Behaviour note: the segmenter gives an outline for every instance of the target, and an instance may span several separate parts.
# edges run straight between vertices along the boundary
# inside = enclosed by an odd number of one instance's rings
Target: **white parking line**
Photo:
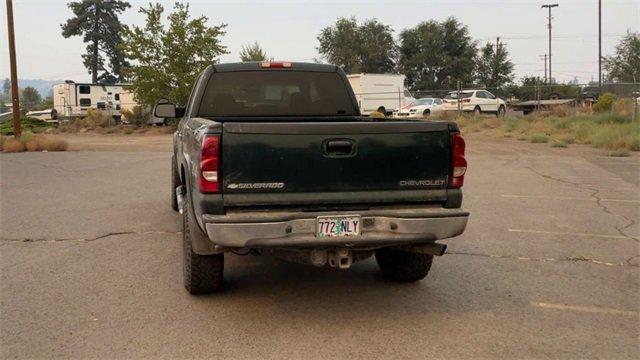
[[[508,229],[509,232],[530,233],[538,234],[555,235],[567,235],[589,237],[596,237],[616,239],[628,239],[629,237],[618,235],[599,234],[591,233],[570,232],[554,231],[531,230],[527,229],[512,229]],[[637,237],[636,235],[632,237]]]
[[[506,194],[502,194],[501,197],[508,198],[527,198],[540,199],[561,200],[565,200],[588,201],[596,201],[598,200],[593,198],[573,197],[557,196],[535,195],[524,195]],[[611,202],[632,203],[640,203],[640,200],[618,199],[600,199],[601,202]]]
[[[573,305],[553,304],[549,303],[539,302],[530,302],[531,306],[549,309],[564,310],[593,313],[608,314],[616,315],[635,316],[640,316],[640,315],[637,311],[623,310],[608,308]]]

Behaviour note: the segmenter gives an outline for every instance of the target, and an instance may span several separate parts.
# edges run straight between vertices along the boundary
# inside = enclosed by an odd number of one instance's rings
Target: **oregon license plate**
[[[317,226],[316,237],[356,236],[360,235],[361,222],[359,216],[341,217],[336,217],[329,216],[325,217],[317,217]]]

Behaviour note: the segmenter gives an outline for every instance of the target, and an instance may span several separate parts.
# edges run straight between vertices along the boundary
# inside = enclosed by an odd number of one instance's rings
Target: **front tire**
[[[378,112],[385,116],[385,117],[387,116],[385,107],[381,106],[377,109],[377,113]]]
[[[429,109],[425,109],[423,112],[423,114],[422,114],[424,118],[425,118],[429,117],[431,113]]]
[[[224,254],[204,255],[194,254],[192,245],[194,237],[202,236],[206,236],[199,228],[192,214],[192,210],[186,209],[183,215],[183,229],[182,233],[183,241],[183,280],[185,289],[191,294],[205,294],[214,292],[220,289],[223,280]]]
[[[375,250],[376,260],[384,277],[389,280],[395,282],[414,282],[425,278],[431,267],[433,259],[433,255],[422,254],[387,248]]]
[[[496,117],[501,118],[505,116],[506,112],[506,110],[504,106],[502,104],[498,109],[497,114],[496,112]]]

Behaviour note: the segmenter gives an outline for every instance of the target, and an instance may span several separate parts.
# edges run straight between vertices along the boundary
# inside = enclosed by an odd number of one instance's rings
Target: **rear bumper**
[[[241,248],[246,247],[302,247],[347,246],[353,247],[384,246],[431,242],[459,235],[465,231],[469,213],[462,209],[446,209],[439,207],[407,207],[360,211],[312,212],[255,211],[249,212],[239,212],[223,215],[203,215],[203,220],[208,238],[213,244],[225,247]],[[345,237],[315,237],[317,216],[348,216],[359,215],[362,222],[361,235]]]

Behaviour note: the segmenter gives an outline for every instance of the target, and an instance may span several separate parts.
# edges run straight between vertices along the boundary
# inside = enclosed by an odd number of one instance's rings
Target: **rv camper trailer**
[[[99,109],[108,112],[116,119],[121,118],[121,109],[132,108],[136,105],[130,92],[125,88],[127,84],[102,84],[78,83],[68,80],[65,83],[53,85],[53,96],[54,108],[59,119],[66,119],[74,117],[86,117],[88,108]]]

